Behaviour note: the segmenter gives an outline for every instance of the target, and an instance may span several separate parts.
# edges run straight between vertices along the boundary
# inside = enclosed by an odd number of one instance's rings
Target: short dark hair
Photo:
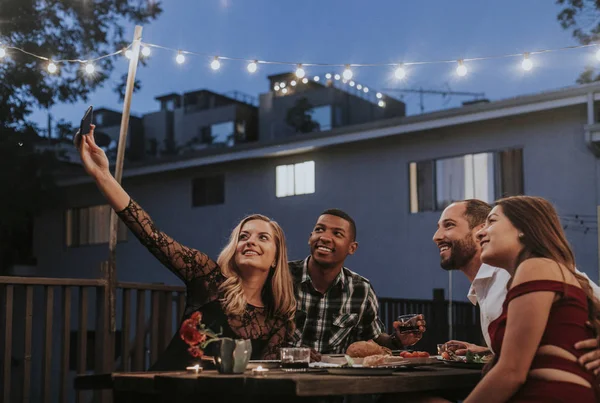
[[[464,214],[469,224],[469,228],[472,229],[477,226],[484,224],[488,216],[492,209],[491,205],[481,200],[477,199],[467,199],[462,201],[466,206]]]
[[[352,238],[353,241],[356,240],[357,235],[357,231],[355,221],[350,215],[343,211],[339,209],[327,209],[320,214],[323,215],[331,215],[339,217],[347,221],[350,225],[352,232],[353,237]]]

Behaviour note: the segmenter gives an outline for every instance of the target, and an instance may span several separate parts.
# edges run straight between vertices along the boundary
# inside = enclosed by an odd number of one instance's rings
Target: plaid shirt
[[[383,332],[384,326],[378,317],[378,302],[375,294],[368,280],[344,267],[324,295],[316,291],[309,276],[307,263],[309,258],[303,260],[290,262],[289,266],[292,274],[297,302],[296,323],[295,337],[293,342],[294,346],[305,346],[310,347],[323,354],[337,354],[344,353],[349,345],[356,341],[376,339]]]

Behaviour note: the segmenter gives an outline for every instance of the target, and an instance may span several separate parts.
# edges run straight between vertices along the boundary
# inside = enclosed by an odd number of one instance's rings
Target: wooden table
[[[253,376],[249,371],[244,374],[234,375],[223,375],[213,371],[205,371],[197,375],[177,372],[116,373],[101,375],[88,375],[78,376],[75,381],[75,389],[90,389],[113,388],[115,401],[142,401],[169,402],[230,401],[241,402],[255,398],[260,402],[279,401],[291,402],[312,400],[316,397],[324,397],[365,394],[384,394],[426,392],[438,394],[458,393],[463,395],[471,390],[480,380],[481,374],[480,370],[453,368],[438,365],[399,371],[387,376],[349,376],[331,375],[325,372],[295,373],[287,373],[280,370],[270,370],[265,377]]]

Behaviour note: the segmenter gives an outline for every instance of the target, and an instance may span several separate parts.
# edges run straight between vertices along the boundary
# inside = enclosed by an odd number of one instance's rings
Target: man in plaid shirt
[[[357,246],[355,221],[346,213],[337,209],[329,209],[320,215],[309,238],[310,256],[303,260],[290,262],[289,266],[292,274],[297,302],[296,325],[294,345],[309,347],[322,354],[343,354],[351,343],[358,341],[373,340],[383,346],[393,349],[398,349],[405,345],[412,345],[418,340],[413,333],[403,334],[396,330],[391,336],[384,332],[384,326],[378,316],[378,302],[373,289],[368,280],[343,266],[346,257],[355,253]],[[425,331],[425,320],[417,322],[420,331]]]

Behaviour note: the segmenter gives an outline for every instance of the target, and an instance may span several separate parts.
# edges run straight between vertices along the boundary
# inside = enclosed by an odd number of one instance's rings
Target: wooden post
[[[140,45],[142,34],[142,27],[136,25],[132,45],[132,53],[130,61],[125,93],[117,155],[114,177],[120,183],[122,178],[123,164],[129,122],[131,101],[139,57]],[[105,275],[109,301],[109,328],[111,333],[116,332],[116,316],[115,297],[116,275],[116,250],[118,231],[118,218],[113,210],[111,211],[110,220],[109,254],[108,265]]]

